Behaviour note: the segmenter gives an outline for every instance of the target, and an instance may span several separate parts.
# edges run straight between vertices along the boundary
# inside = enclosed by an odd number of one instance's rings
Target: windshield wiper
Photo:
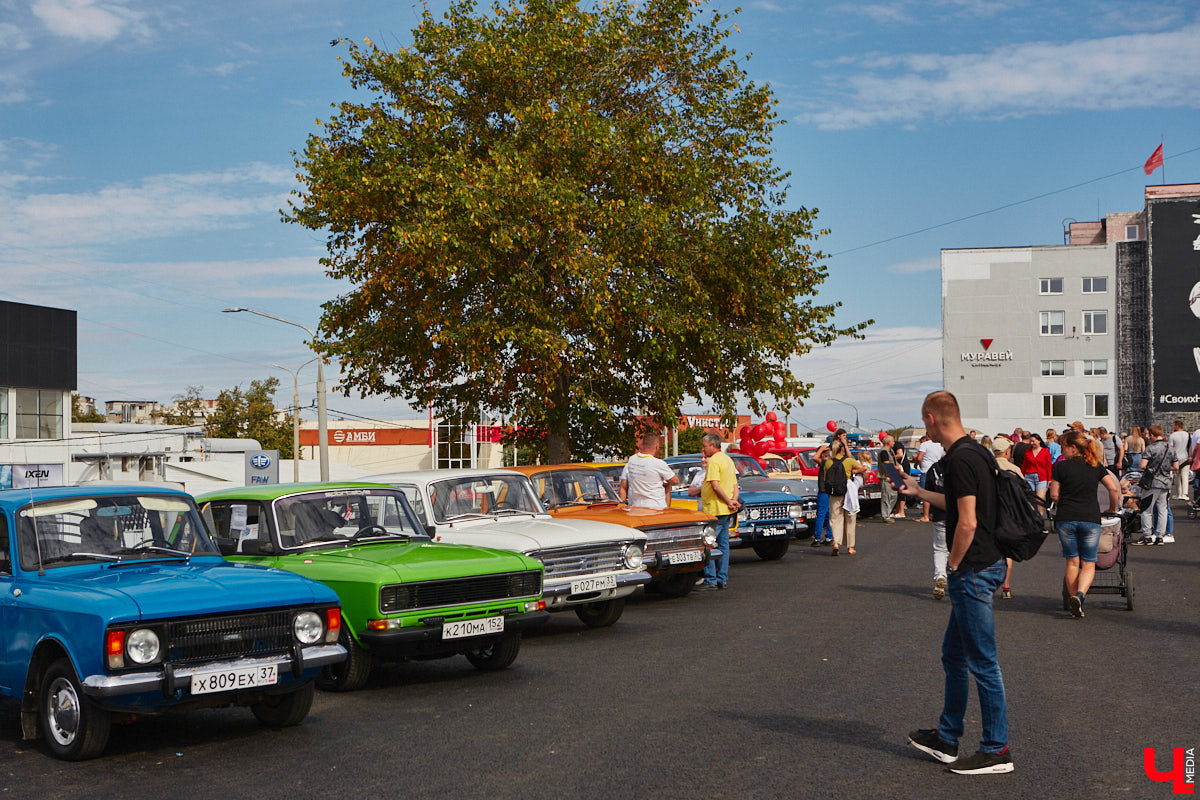
[[[190,553],[180,550],[159,545],[147,545],[122,548],[117,553],[137,553],[150,551],[164,553],[186,558],[190,558]]]
[[[123,561],[120,557],[112,554],[80,551],[81,552],[73,552],[67,555],[42,560],[43,564],[47,564],[73,560],[76,559],[96,559],[105,561],[116,562]]]
[[[467,512],[446,517],[442,522],[450,523],[464,519],[477,518],[482,518],[487,516],[478,512]]]
[[[504,514],[533,515],[536,512],[529,510],[523,510],[517,509],[505,508],[503,509],[496,509],[491,512],[491,514],[496,516]]]

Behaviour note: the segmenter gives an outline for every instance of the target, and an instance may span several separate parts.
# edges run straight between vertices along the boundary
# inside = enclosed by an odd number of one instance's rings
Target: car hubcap
[[[51,735],[61,745],[70,745],[74,740],[79,722],[80,709],[78,696],[70,682],[63,678],[58,678],[52,684],[49,692],[47,713]]]

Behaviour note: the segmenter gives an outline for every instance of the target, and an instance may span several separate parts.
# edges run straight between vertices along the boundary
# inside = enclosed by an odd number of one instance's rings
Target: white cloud
[[[1140,33],[1064,43],[1040,42],[1013,45],[982,53],[951,55],[924,53],[858,59],[859,72],[835,81],[829,108],[800,115],[800,120],[828,130],[858,128],[887,123],[909,125],[922,120],[960,116],[990,118],[1015,117],[1072,110],[1107,110],[1143,108],[1200,107],[1200,25],[1195,24],[1163,33]]]
[[[0,51],[6,50],[15,51],[19,51],[28,50],[31,46],[28,36],[18,26],[8,23],[0,23]]]
[[[260,163],[252,163],[223,171],[152,176],[131,184],[117,184],[86,192],[31,194],[20,196],[0,192],[6,214],[0,217],[0,247],[43,248],[48,241],[59,247],[91,246],[225,228],[243,228],[253,219],[272,215],[285,206],[295,178],[290,170]]]
[[[887,271],[898,274],[915,274],[925,272],[940,270],[941,267],[940,258],[936,257],[931,257],[893,264],[887,267]]]
[[[54,35],[84,41],[110,41],[126,33],[144,38],[148,33],[144,14],[130,9],[118,2],[100,2],[96,0],[36,0],[32,7],[33,12]]]

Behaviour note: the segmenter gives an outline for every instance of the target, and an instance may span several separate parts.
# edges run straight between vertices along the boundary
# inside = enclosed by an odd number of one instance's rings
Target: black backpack
[[[1003,555],[1015,561],[1025,561],[1036,555],[1048,535],[1048,523],[1045,514],[1045,501],[1037,496],[1022,477],[1011,471],[993,466],[996,485],[995,520],[993,534],[998,548]]]
[[[832,464],[826,468],[824,478],[825,492],[832,497],[846,495],[848,483],[844,465],[845,457],[841,457],[832,460]]]

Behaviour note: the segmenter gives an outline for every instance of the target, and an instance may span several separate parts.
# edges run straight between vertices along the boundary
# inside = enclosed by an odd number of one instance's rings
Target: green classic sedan
[[[364,686],[374,660],[421,660],[463,655],[480,670],[504,669],[514,661],[520,649],[521,630],[549,618],[542,597],[543,565],[536,559],[508,551],[472,546],[431,542],[401,491],[377,484],[324,483],[247,486],[200,495],[196,500],[228,559],[280,568],[322,582],[338,593],[342,606],[341,643],[350,655],[344,662],[326,668],[317,684],[323,688],[345,692]]]

